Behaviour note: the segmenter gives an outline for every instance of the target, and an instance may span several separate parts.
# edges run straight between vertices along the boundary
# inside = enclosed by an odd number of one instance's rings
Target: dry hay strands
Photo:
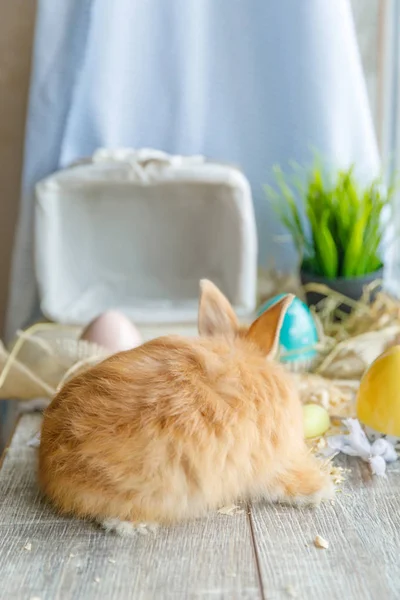
[[[400,301],[384,291],[378,291],[382,284],[382,280],[377,280],[365,286],[362,297],[358,300],[354,300],[322,284],[311,283],[304,286],[305,291],[315,292],[325,296],[314,308],[320,320],[326,336],[333,337],[339,341],[358,335],[392,325],[396,324],[400,325]],[[351,309],[350,314],[343,311],[340,307],[344,305]]]
[[[8,352],[0,342],[0,398],[6,398],[22,400],[28,400],[39,397],[52,398],[63,382],[80,369],[90,366],[107,356],[107,351],[95,344],[78,339],[79,327],[43,322],[33,325],[24,331],[18,331],[16,340]]]
[[[347,418],[355,416],[355,402],[359,384],[359,380],[350,380],[328,379],[316,374],[310,373],[294,374],[294,376],[300,397],[303,404],[313,403],[318,404],[325,408],[331,417]]]

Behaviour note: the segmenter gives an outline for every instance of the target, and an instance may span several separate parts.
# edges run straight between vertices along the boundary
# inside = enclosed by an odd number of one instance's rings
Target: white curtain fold
[[[331,163],[343,166],[355,161],[360,172],[369,175],[377,171],[379,165],[377,148],[349,1],[299,0],[87,0],[39,0],[33,70],[26,137],[23,189],[13,265],[7,327],[8,336],[40,314],[33,265],[33,188],[39,179],[78,158],[89,155],[100,146],[153,147],[176,154],[203,154],[215,159],[237,163],[243,168],[252,186],[257,220],[261,263],[265,264],[271,256],[277,257],[278,267],[292,266],[294,257],[289,248],[276,246],[275,236],[280,230],[263,194],[262,185],[271,181],[271,166],[276,163],[287,164],[289,160],[309,162],[314,148]]]

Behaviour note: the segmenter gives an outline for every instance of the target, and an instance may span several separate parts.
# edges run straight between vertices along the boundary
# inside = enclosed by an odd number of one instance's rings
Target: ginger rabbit
[[[294,296],[287,296],[275,304],[248,328],[241,327],[230,303],[210,281],[202,280],[199,310],[199,338],[166,336],[145,343],[139,347],[114,355],[68,381],[45,410],[39,453],[39,480],[43,491],[60,512],[93,519],[121,533],[131,533],[140,524],[167,524],[198,517],[223,505],[243,500],[260,500],[314,504],[331,497],[334,490],[330,476],[322,471],[318,462],[307,450],[304,439],[302,407],[291,376],[273,359],[283,318]]]

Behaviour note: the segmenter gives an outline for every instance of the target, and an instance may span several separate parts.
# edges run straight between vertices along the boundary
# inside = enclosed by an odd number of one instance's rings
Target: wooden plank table
[[[120,538],[105,532],[91,523],[58,516],[40,497],[36,481],[36,450],[26,444],[41,426],[40,414],[29,414],[20,419],[0,471],[0,598],[6,600],[91,600],[168,599],[185,600],[194,598],[227,599],[262,599],[275,600],[292,598],[334,600],[398,600],[400,596],[400,463],[392,465],[387,479],[371,478],[367,465],[355,459],[343,460],[342,465],[352,469],[333,506],[328,504],[316,510],[258,504],[234,515],[210,514],[208,518],[132,538]],[[318,533],[330,543],[329,550],[317,549],[312,543]]]

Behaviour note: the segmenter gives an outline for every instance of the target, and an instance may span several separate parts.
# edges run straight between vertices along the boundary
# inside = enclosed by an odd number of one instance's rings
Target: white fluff
[[[357,419],[348,419],[343,422],[349,430],[349,434],[332,436],[328,438],[327,442],[330,449],[335,452],[341,452],[350,456],[360,457],[364,461],[369,463],[372,473],[381,476],[386,476],[386,464],[396,461],[398,457],[394,447],[392,443],[386,439],[382,438],[378,439],[371,444]]]

